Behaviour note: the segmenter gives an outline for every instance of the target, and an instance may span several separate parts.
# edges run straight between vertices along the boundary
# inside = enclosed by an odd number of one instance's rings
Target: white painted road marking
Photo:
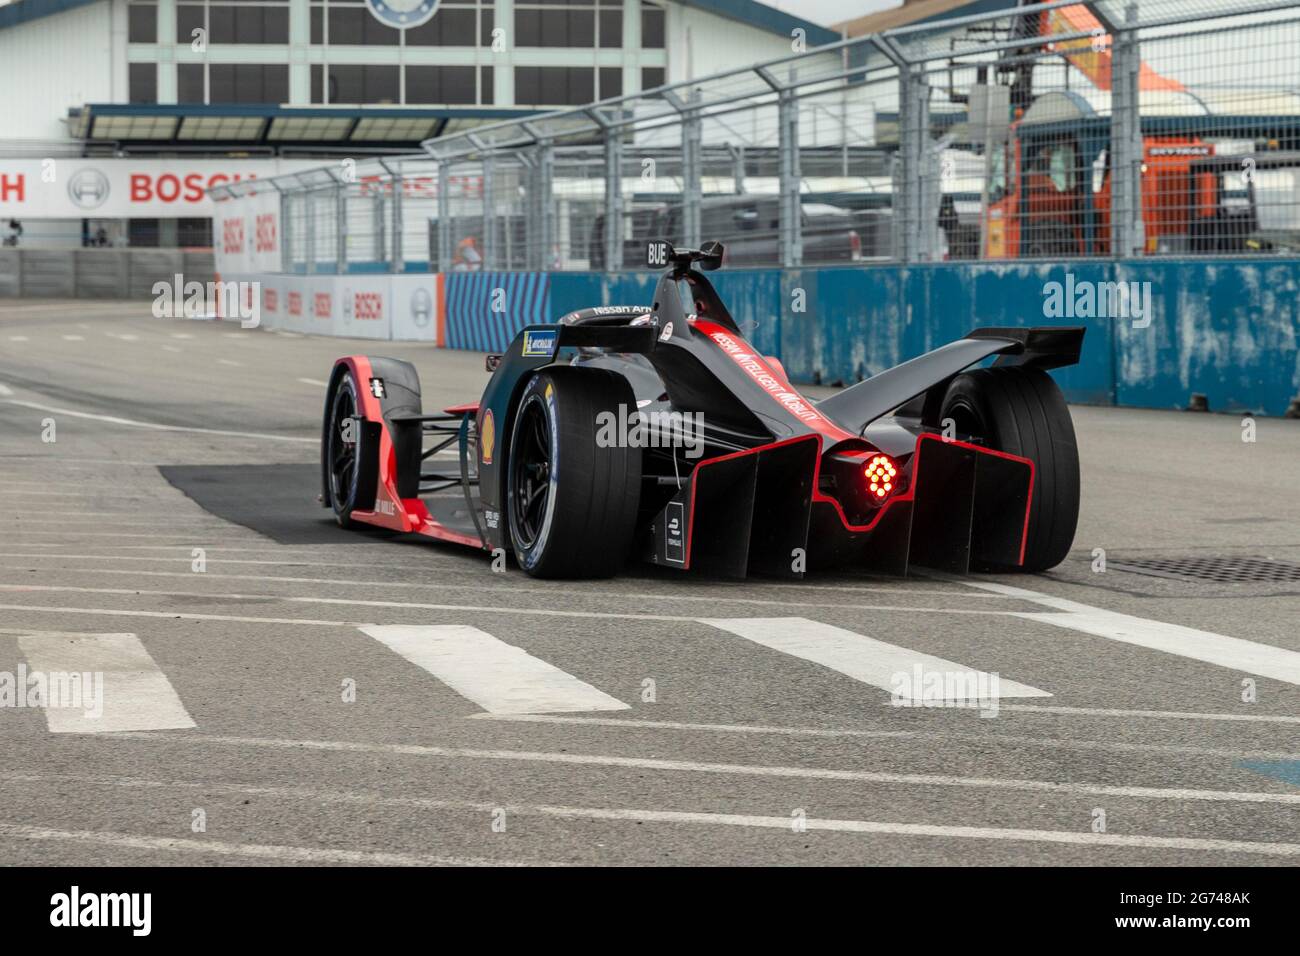
[[[84,336],[73,334],[64,334],[60,337],[66,341],[83,341],[85,340]]]
[[[1300,686],[1300,653],[1279,647],[1107,610],[1021,588],[987,582],[967,581],[969,586],[1036,603],[1056,609],[1055,613],[1013,612],[1013,616],[1066,628],[1235,670]]]
[[[537,763],[736,776],[833,780],[892,784],[1110,796],[1165,800],[1300,805],[1300,793],[1126,786],[1011,778],[985,778],[935,774],[915,774],[801,766],[754,765],[569,753],[445,747],[422,745],[205,735],[183,735],[173,739],[197,745],[216,744],[301,751],[314,750],[338,753],[379,753],[419,757]],[[149,740],[171,739],[166,735],[123,733],[117,738]]]
[[[624,710],[629,706],[554,666],[475,627],[463,625],[371,625],[360,629],[492,714],[532,714]]]
[[[94,414],[13,399],[7,399],[9,404],[79,418],[132,427],[164,431],[214,435],[275,441],[318,444],[320,439],[314,437],[310,438],[184,426],[178,426],[144,422],[113,416]]]
[[[299,378],[296,380],[300,383],[322,388],[328,388],[328,383],[320,380],[309,378]]]
[[[713,626],[779,652],[816,663],[866,684],[888,691],[900,700],[949,700],[958,701],[1015,697],[1051,697],[1049,692],[988,674],[957,663],[871,638],[845,629],[799,617],[766,618],[699,619],[701,623]],[[924,686],[915,686],[916,669],[929,680],[931,675],[964,675],[960,688],[949,682],[950,696],[929,697]],[[972,692],[977,688],[982,689],[978,695]]]
[[[26,783],[71,782],[97,786],[158,790],[208,790],[246,796],[257,796],[331,804],[355,804],[488,814],[501,808],[511,815],[622,822],[644,822],[790,830],[790,817],[643,808],[509,804],[390,795],[364,791],[346,791],[287,786],[253,786],[215,782],[171,781],[87,774],[7,774],[4,779]],[[960,826],[822,818],[807,819],[808,830],[871,834],[1016,841],[1138,848],[1169,848],[1291,856],[1300,855],[1300,844],[1125,834],[1095,834],[1090,832]],[[0,824],[0,837],[6,833]]]
[[[260,858],[278,863],[297,862],[316,864],[331,862],[355,865],[404,866],[439,866],[540,865],[529,860],[516,863],[482,859],[279,845],[249,844],[210,840],[186,839],[103,831],[65,830],[24,825],[0,823],[0,838],[60,841],[125,848]]]
[[[100,682],[102,714],[88,714],[88,706],[45,706],[45,714],[49,730],[54,733],[103,733],[144,730],[185,729],[196,727],[169,681],[134,634],[66,634],[37,633],[19,637],[18,642],[31,671],[46,674],[102,675],[102,679],[93,678],[81,682],[81,697],[85,697],[88,683]]]
[[[0,396],[11,396],[15,393],[7,386],[3,384],[0,384]]]

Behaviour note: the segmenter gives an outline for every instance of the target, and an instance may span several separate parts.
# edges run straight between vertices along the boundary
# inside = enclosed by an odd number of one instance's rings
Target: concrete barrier
[[[131,248],[26,249],[21,248],[0,248],[0,298],[25,297],[68,297],[100,299],[153,299],[153,284],[159,281],[173,282],[176,274],[182,274],[186,281],[210,282],[215,274],[212,251]]]

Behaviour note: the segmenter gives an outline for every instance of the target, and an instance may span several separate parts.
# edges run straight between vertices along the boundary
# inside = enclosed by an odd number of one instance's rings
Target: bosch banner
[[[247,159],[237,160],[138,159],[126,158],[87,159],[77,158],[19,159],[0,158],[0,218],[25,219],[140,218],[203,218],[213,216],[213,203],[205,191],[220,184],[320,167],[320,160]]]

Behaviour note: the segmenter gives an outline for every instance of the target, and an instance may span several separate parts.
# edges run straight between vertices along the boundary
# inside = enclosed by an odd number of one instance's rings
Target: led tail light
[[[882,500],[892,493],[897,483],[897,467],[890,457],[882,454],[873,456],[865,465],[863,473],[871,497],[876,500]]]

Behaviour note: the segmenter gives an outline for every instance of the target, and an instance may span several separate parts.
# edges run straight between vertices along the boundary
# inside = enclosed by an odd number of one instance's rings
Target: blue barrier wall
[[[756,348],[779,357],[794,381],[854,382],[960,336],[978,326],[1083,325],[1088,328],[1081,364],[1055,373],[1070,400],[1083,403],[1183,408],[1192,392],[1206,393],[1212,410],[1281,414],[1300,390],[1300,260],[1163,260],[1085,261],[1062,263],[941,263],[906,267],[893,265],[792,270],[740,269],[712,273],[711,279]],[[502,349],[517,328],[541,315],[553,320],[567,311],[593,305],[649,303],[656,278],[652,273],[555,273],[447,276],[447,326],[452,347]],[[1119,283],[1138,283],[1124,318],[1088,315],[1089,289],[1113,289]],[[1065,309],[1065,290],[1073,291],[1072,313],[1049,314],[1051,283],[1060,284],[1057,302]],[[507,312],[492,313],[487,296],[508,281]]]

